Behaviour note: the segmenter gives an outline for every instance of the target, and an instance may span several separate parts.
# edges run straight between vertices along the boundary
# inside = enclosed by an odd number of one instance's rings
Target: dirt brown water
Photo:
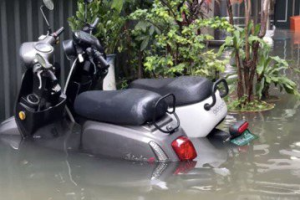
[[[49,148],[30,142],[21,142],[16,138],[5,138],[0,141],[0,199],[7,200],[21,199],[26,200],[64,200],[125,199],[136,200],[169,199],[176,200],[189,199],[268,200],[296,200],[300,198],[300,103],[296,98],[289,95],[281,95],[274,110],[262,113],[236,114],[229,114],[225,121],[219,128],[226,130],[230,125],[239,120],[244,119],[249,121],[251,131],[260,137],[250,145],[243,147],[237,147],[204,139],[193,140],[200,150],[196,162],[188,163],[158,164],[133,163],[125,161],[106,159],[80,153],[69,148],[67,144],[62,144],[63,150]],[[295,37],[286,31],[279,31],[275,37],[276,41],[274,50],[274,54],[293,60],[293,65],[298,68],[300,57],[300,48]],[[293,75],[294,80],[300,83],[298,75]],[[273,90],[272,94],[279,94],[278,90]]]

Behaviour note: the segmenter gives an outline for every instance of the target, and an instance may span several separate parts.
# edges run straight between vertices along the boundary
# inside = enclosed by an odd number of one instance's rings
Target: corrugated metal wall
[[[19,48],[22,43],[28,41],[36,41],[39,36],[47,31],[47,28],[40,12],[40,7],[43,1],[41,0],[0,0],[0,121],[12,115],[15,100],[21,80],[23,68],[22,64],[19,58]],[[67,39],[71,37],[71,33],[67,22],[67,18],[73,15],[76,10],[76,0],[54,0],[55,8],[53,11],[49,11],[45,10],[47,16],[49,17],[49,21],[54,30],[55,30],[62,26],[66,28],[65,33],[61,36],[61,40]],[[61,46],[56,46],[56,60],[61,64],[61,80],[64,81],[66,75],[66,71],[69,69],[70,63],[66,60],[63,52]]]

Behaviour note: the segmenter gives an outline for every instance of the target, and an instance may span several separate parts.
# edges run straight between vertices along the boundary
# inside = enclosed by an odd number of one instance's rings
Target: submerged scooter
[[[67,55],[76,57],[69,75],[64,92],[62,91],[55,75],[56,69],[51,63],[53,63],[54,44],[58,42],[58,37],[63,31],[63,27],[52,34],[50,27],[47,35],[41,36],[37,42],[24,43],[19,51],[27,70],[23,78],[22,85],[16,103],[15,116],[2,123],[0,129],[0,135],[21,135],[24,139],[59,141],[67,134],[64,128],[68,126],[64,116],[65,107],[68,106],[68,112],[73,114],[82,126],[78,147],[90,154],[97,153],[107,156],[132,160],[154,162],[182,161],[193,160],[197,155],[193,145],[180,127],[179,121],[174,120],[166,114],[175,114],[175,109],[168,111],[168,105],[165,101],[166,98],[173,98],[175,103],[175,97],[171,94],[164,97],[152,92],[136,89],[113,92],[89,91],[96,88],[96,80],[100,79],[105,76],[108,65],[101,51],[101,46],[97,39],[88,33],[96,26],[98,19],[91,25],[87,25],[83,31],[75,31],[73,41],[66,42],[64,46]],[[55,7],[51,0],[44,0],[45,5],[51,10]]]
[[[37,42],[29,42],[23,43],[20,49],[20,56],[26,68],[19,93],[17,97],[14,116],[1,124],[0,129],[0,134],[7,134],[20,135],[24,138],[32,137],[39,128],[58,121],[62,118],[64,110],[66,99],[65,95],[62,94],[60,85],[56,76],[57,70],[55,66],[50,63],[54,63],[54,45],[59,42],[59,35],[63,33],[64,29],[63,27],[55,32],[52,32],[43,10],[44,6],[41,6],[41,11],[49,28],[47,35],[41,35]],[[44,4],[49,10],[53,10],[55,8],[51,0],[44,0]]]
[[[176,99],[173,94],[169,94],[162,96],[156,93],[139,89],[130,89],[119,91],[101,91],[95,89],[102,89],[101,84],[108,71],[109,65],[107,62],[103,49],[98,39],[91,34],[99,22],[98,18],[91,24],[86,23],[82,30],[74,31],[72,40],[64,41],[63,46],[66,55],[73,63],[66,83],[64,92],[67,97],[67,108],[70,119],[79,123],[82,127],[82,135],[81,142],[84,149],[92,152],[99,151],[108,156],[122,158],[130,160],[153,161],[178,161],[193,160],[196,156],[196,152],[193,145],[185,135],[184,131],[181,129],[179,120],[175,112],[175,105]],[[172,111],[168,110],[168,105],[165,99],[171,99]],[[90,1],[85,0],[85,8]],[[176,117],[172,118],[168,115],[173,115]],[[96,85],[100,82],[100,86]]]
[[[221,79],[213,83],[213,82],[205,78],[199,77],[178,77],[180,78],[157,79],[142,79],[135,81],[130,85],[129,90],[125,90],[128,96],[138,95],[138,91],[135,95],[136,89],[140,89],[153,92],[165,97],[170,96],[174,98],[164,98],[170,107],[176,108],[176,115],[170,116],[173,120],[180,120],[181,126],[186,133],[188,137],[193,138],[206,137],[215,133],[215,129],[225,118],[227,114],[227,106],[223,98],[227,96],[229,92],[229,88],[225,79]],[[93,108],[88,109],[89,106],[82,106],[85,101],[81,99],[88,99],[92,107],[98,106],[96,98],[101,99],[100,92],[97,92],[97,96],[94,92],[84,94],[77,98],[79,94],[86,91],[95,89],[97,84],[100,83],[100,90],[107,75],[109,66],[105,59],[106,57],[98,40],[91,35],[96,26],[98,21],[97,20],[91,25],[86,25],[82,31],[75,32],[72,41],[64,42],[64,47],[66,54],[69,59],[75,59],[67,84],[67,91],[69,112],[70,116],[79,115],[93,120],[102,121],[104,117],[108,120],[106,111],[103,111],[102,119],[97,111],[92,117]],[[247,123],[242,122],[233,126],[234,132],[231,136],[228,133],[228,137],[235,137],[244,134],[238,130],[244,130],[248,127]],[[121,94],[125,91],[106,91],[101,94]],[[118,110],[118,106],[122,105],[123,98],[117,102],[114,109]],[[115,123],[117,119],[114,119],[107,122]],[[223,85],[224,92],[219,88]],[[78,103],[74,102],[76,98]]]
[[[227,183],[222,180],[230,176],[229,170],[222,166],[227,160],[229,156],[227,150],[215,148],[207,138],[198,138],[198,144],[202,146],[199,159],[191,162],[169,163],[151,163],[129,162],[121,160],[103,158],[92,156],[79,152],[75,149],[70,148],[72,136],[63,143],[55,142],[45,148],[46,144],[40,144],[28,142],[22,144],[16,137],[0,137],[1,152],[5,155],[9,155],[9,160],[5,159],[0,164],[1,169],[6,167],[14,163],[22,163],[20,164],[12,165],[10,170],[14,172],[10,177],[11,182],[26,182],[26,190],[34,190],[37,183],[42,182],[47,186],[44,195],[51,194],[53,198],[58,199],[65,197],[65,193],[72,188],[74,193],[79,196],[83,194],[86,197],[90,197],[89,192],[97,193],[98,197],[114,195],[109,188],[121,190],[129,195],[137,193],[146,197],[150,190],[163,190],[182,191],[197,187],[205,186],[215,184],[222,185]],[[63,185],[59,193],[53,193],[59,183]],[[12,190],[16,189],[14,184],[6,184],[6,186]],[[4,182],[5,173],[1,173],[0,178]],[[117,195],[114,199],[119,199],[121,195]],[[61,151],[55,151],[52,149],[61,149]],[[81,188],[90,188],[82,191]],[[133,196],[129,199],[135,199]],[[28,179],[29,175],[32,178]]]
[[[174,94],[177,100],[175,105],[177,114],[181,122],[182,127],[190,138],[206,137],[213,132],[214,129],[226,118],[228,109],[226,104],[223,98],[227,96],[229,91],[227,83],[225,79],[221,79],[213,83],[212,81],[202,77],[190,77],[182,76],[184,77],[159,79],[139,79],[133,82],[129,86],[129,88],[143,89],[163,95],[170,93]],[[221,84],[226,91],[219,90]]]
[[[140,79],[133,82],[129,85],[129,89],[140,89],[150,91],[165,96],[171,93],[176,97],[176,101],[172,101],[169,99],[165,99],[170,106],[176,106],[176,113],[181,122],[181,126],[189,138],[207,137],[209,135],[214,134],[214,129],[226,118],[228,110],[224,98],[228,95],[229,91],[228,85],[225,79],[221,79],[214,82],[202,77],[180,77],[176,78],[154,79]],[[93,87],[98,81],[93,77],[99,77],[96,75],[97,71],[96,69],[91,69],[95,74],[94,76],[88,75],[86,80],[79,85],[77,80],[76,83],[71,83],[74,91],[68,93],[67,96],[69,97],[77,93],[76,91],[83,90],[83,91],[88,90],[84,87]],[[79,56],[80,63],[85,63],[79,68],[83,69],[87,66],[95,66],[91,60],[89,63],[83,61],[81,49],[72,48],[73,44],[65,44],[67,56],[73,55],[73,57]],[[105,60],[103,62],[104,55],[99,57],[103,63],[100,78],[101,81],[108,79],[108,82],[116,82],[109,79],[112,77],[106,77],[109,67]],[[95,24],[84,27],[85,32],[91,33],[95,26]],[[80,71],[76,73],[73,77],[82,78],[86,75]],[[81,43],[82,39],[75,35],[74,42]],[[87,57],[92,56],[93,52],[91,49],[87,49]],[[72,101],[75,99],[74,97],[68,99]],[[70,108],[71,110],[73,107],[72,102]],[[223,90],[219,87],[223,85]],[[95,39],[96,44],[99,41]]]

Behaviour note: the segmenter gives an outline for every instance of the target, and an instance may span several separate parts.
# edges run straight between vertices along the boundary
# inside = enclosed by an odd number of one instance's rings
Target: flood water
[[[300,199],[300,133],[299,129],[300,117],[300,102],[295,98],[289,95],[279,95],[275,109],[264,113],[230,114],[220,128],[226,130],[230,125],[239,120],[244,119],[250,121],[250,130],[260,137],[250,145],[243,147],[236,147],[232,145],[220,143],[206,139],[194,140],[199,150],[198,156],[195,162],[187,163],[154,164],[138,163],[96,157],[78,152],[68,147],[67,137],[65,142],[58,144],[61,148],[55,148],[37,144],[29,141],[21,142],[16,138],[5,138],[0,141],[0,199],[11,200],[19,199],[26,200],[69,200],[124,199],[137,200],[170,199],[174,200],[195,199],[262,200],[266,199],[287,200],[295,200]],[[297,38],[285,31],[279,31],[275,36],[276,41],[274,54],[293,60],[293,65],[298,67],[300,59],[300,39],[297,45]],[[295,75],[294,80],[300,83],[299,76]],[[279,94],[276,89],[271,94]]]

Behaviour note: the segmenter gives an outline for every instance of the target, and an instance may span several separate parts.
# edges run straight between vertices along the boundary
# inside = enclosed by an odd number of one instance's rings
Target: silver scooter
[[[54,47],[64,29],[62,28],[52,34],[50,26],[47,35],[41,35],[38,41],[23,43],[20,49],[20,55],[27,69],[24,75],[21,88],[16,103],[15,116],[0,124],[0,135],[20,135],[26,140],[32,140],[36,142],[47,141],[54,143],[61,141],[70,131],[66,128],[69,124],[64,115],[66,106],[70,119],[74,122],[73,115],[80,125],[79,129],[81,129],[77,147],[90,154],[101,154],[105,156],[129,160],[155,162],[189,161],[194,159],[197,155],[193,145],[180,127],[179,120],[173,120],[168,114],[176,116],[174,108],[170,111],[164,99],[171,98],[175,104],[175,97],[171,94],[164,96],[144,90],[135,89],[113,92],[91,91],[96,88],[97,81],[106,75],[108,67],[99,42],[95,37],[90,34],[97,23],[98,19],[91,25],[87,24],[83,30],[74,32],[72,41],[66,42],[65,49],[67,55],[71,57],[73,51],[76,58],[71,69],[64,92],[61,88],[56,77],[57,69],[54,64]],[[45,6],[51,10],[55,7],[51,0],[44,0]],[[41,10],[48,25],[48,21],[44,14],[42,5]]]
[[[61,87],[56,76],[57,74],[57,68],[54,64],[54,47],[59,41],[59,35],[63,33],[64,28],[62,27],[54,33],[52,31],[42,9],[46,6],[50,10],[54,10],[54,5],[52,1],[48,0],[44,0],[45,5],[41,6],[41,11],[46,22],[49,28],[46,35],[41,35],[37,41],[23,43],[20,49],[20,56],[26,68],[26,70],[23,76],[21,87],[16,100],[14,117],[11,118],[2,123],[0,127],[0,135],[19,135],[25,138],[29,138],[33,136],[36,131],[40,128],[56,122],[62,119],[65,106],[66,99],[65,95],[61,93]]]
[[[173,94],[169,94],[162,96],[156,93],[139,89],[130,89],[118,91],[101,91],[101,83],[107,74],[109,65],[106,60],[106,56],[98,39],[91,34],[99,21],[98,18],[91,24],[86,23],[82,30],[74,31],[72,40],[64,41],[63,46],[66,55],[73,63],[66,82],[64,93],[67,97],[67,109],[68,115],[71,120],[80,124],[82,128],[81,133],[81,143],[84,150],[91,152],[100,152],[107,156],[121,158],[129,160],[135,160],[153,162],[180,161],[193,160],[196,156],[196,152],[193,145],[181,128],[179,120],[175,112],[175,106],[176,99]],[[166,102],[167,99],[172,102],[170,111]],[[85,7],[90,2],[86,0]],[[173,118],[168,115],[173,115]]]

